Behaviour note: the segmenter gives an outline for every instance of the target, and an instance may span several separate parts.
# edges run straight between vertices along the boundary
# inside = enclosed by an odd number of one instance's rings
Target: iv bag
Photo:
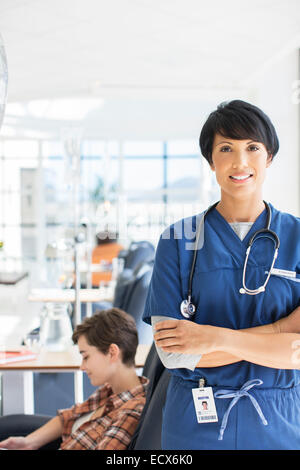
[[[1,35],[0,36],[0,130],[1,128],[2,122],[4,117],[5,107],[7,95],[7,87],[8,77],[7,62],[5,50],[3,41]]]

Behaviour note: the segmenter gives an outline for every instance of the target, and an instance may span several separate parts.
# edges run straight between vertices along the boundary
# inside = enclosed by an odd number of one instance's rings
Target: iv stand
[[[80,247],[84,239],[84,234],[79,229],[79,200],[80,178],[80,147],[81,129],[76,128],[74,129],[68,129],[64,141],[64,146],[66,154],[70,162],[70,172],[72,180],[71,179],[74,213],[74,255],[75,273],[75,325],[81,324],[81,313],[80,290],[80,269],[79,265],[80,259]]]
[[[81,323],[80,281],[80,269],[79,265],[80,259],[80,246],[84,239],[84,234],[79,229],[79,199],[80,177],[80,147],[81,129],[68,129],[64,140],[64,144],[66,155],[69,159],[71,168],[70,169],[73,200],[74,214],[74,253],[75,275],[75,326]],[[76,392],[78,402],[83,402],[83,371],[76,371],[74,374],[74,389]]]

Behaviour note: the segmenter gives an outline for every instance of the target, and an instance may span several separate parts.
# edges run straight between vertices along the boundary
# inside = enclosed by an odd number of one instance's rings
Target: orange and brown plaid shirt
[[[61,410],[57,412],[62,421],[63,425],[62,443],[60,447],[61,450],[122,450],[126,449],[131,439],[136,428],[144,406],[146,398],[146,390],[149,380],[144,377],[139,377],[140,384],[132,389],[118,394],[114,394],[109,384],[103,385],[84,402],[80,404],[76,404],[69,409]],[[94,411],[103,406],[105,407],[102,417],[92,417],[89,421],[85,422],[73,433],[72,428],[75,421],[84,414]]]

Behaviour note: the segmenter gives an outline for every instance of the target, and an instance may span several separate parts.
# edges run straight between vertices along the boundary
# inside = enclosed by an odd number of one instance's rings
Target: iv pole
[[[79,215],[80,171],[80,144],[82,129],[73,128],[65,130],[63,137],[64,147],[67,159],[66,166],[68,162],[71,179],[70,180],[73,198],[72,203],[74,210],[74,252],[75,274],[75,326],[81,323],[80,281],[80,269],[79,265],[80,259],[80,247],[85,238],[84,233],[79,228]],[[83,402],[83,371],[76,371],[74,374],[74,390],[78,402]]]
[[[80,282],[80,270],[79,266],[80,258],[80,249],[81,245],[85,239],[84,233],[79,230],[79,211],[80,207],[79,204],[80,182],[80,144],[82,129],[78,128],[72,128],[64,131],[63,142],[64,140],[64,147],[69,166],[68,170],[70,171],[72,192],[72,203],[74,210],[74,253],[75,275],[75,326],[82,322],[81,321]]]

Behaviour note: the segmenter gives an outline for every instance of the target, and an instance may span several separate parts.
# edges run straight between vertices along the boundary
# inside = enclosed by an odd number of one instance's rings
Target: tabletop
[[[75,302],[75,289],[66,289],[44,288],[38,289],[32,289],[29,294],[28,300],[34,302]],[[113,297],[114,292],[113,287],[106,289],[80,289],[79,296],[80,302],[94,302],[111,301]]]
[[[78,371],[81,363],[81,357],[77,346],[72,346],[69,350],[62,352],[58,352],[40,351],[35,360],[15,362],[0,365],[0,372],[21,370],[22,371],[40,371],[44,372],[57,371]],[[145,361],[151,346],[150,344],[148,345],[139,344],[135,358],[135,364],[136,368],[140,368],[144,366]]]

